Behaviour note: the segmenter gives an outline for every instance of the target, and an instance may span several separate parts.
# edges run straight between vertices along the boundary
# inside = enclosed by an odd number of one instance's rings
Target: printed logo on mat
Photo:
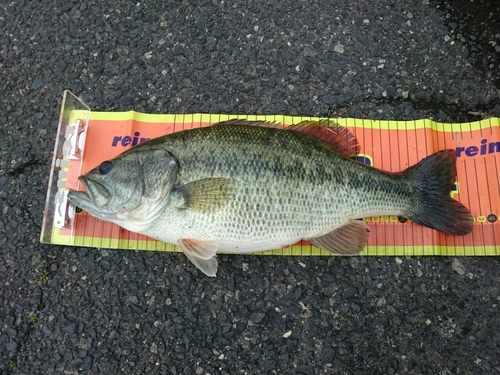
[[[474,145],[466,147],[456,147],[456,153],[457,157],[467,156],[468,157],[473,157],[479,155],[493,154],[494,153],[500,152],[500,142],[490,142],[489,144],[487,139],[483,139],[480,143],[481,143],[481,147],[474,146]]]
[[[140,132],[135,132],[133,138],[129,135],[119,136],[114,136],[111,145],[111,147],[118,147],[119,145],[123,147],[132,146],[136,146],[136,145],[147,141],[151,138],[141,137],[141,136]]]

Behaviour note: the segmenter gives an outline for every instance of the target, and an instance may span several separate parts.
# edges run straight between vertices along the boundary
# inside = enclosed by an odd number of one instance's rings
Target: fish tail
[[[465,235],[472,231],[473,223],[473,219],[469,209],[459,202],[451,198],[450,194],[452,187],[456,180],[456,152],[450,149],[441,151],[427,157],[414,166],[409,168],[406,172],[414,181],[415,191],[416,205],[413,211],[407,218],[419,224],[433,228],[446,233],[458,235]]]

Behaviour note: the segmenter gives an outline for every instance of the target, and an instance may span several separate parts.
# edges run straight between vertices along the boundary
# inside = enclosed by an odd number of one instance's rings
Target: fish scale
[[[243,253],[281,248],[305,238],[321,248],[340,254],[357,254],[365,247],[369,230],[366,223],[354,219],[383,215],[400,215],[422,224],[453,234],[466,234],[473,228],[470,213],[463,205],[448,196],[455,176],[455,157],[452,150],[436,153],[403,172],[391,173],[372,168],[351,159],[347,155],[360,149],[354,137],[344,128],[309,122],[283,130],[272,124],[235,120],[211,126],[174,133],[145,142],[125,152],[101,168],[96,168],[80,178],[88,193],[70,192],[69,199],[95,216],[159,240],[180,245],[190,260],[207,275],[214,276],[217,270],[216,252]]]

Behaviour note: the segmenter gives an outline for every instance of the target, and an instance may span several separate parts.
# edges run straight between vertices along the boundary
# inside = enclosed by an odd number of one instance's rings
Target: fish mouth
[[[94,201],[89,189],[87,182],[84,176],[81,176],[77,178],[83,185],[86,191],[70,190],[68,196],[68,200],[76,206],[80,208],[85,209],[92,205],[93,205]]]
[[[105,207],[108,204],[112,197],[111,194],[105,186],[101,184],[82,175],[77,178],[81,182],[85,189],[85,191],[71,191],[68,196],[69,200],[74,204],[79,207],[87,211],[92,211],[92,209],[101,208]]]
[[[85,189],[85,192],[78,192],[82,194],[79,194],[81,198],[85,197],[88,200],[92,202],[94,201],[93,198],[92,194],[91,194],[87,180],[85,176],[79,176],[78,179],[81,182]]]

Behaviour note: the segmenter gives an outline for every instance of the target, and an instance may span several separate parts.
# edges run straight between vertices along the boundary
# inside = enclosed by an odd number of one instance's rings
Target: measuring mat
[[[448,235],[394,216],[364,218],[371,230],[367,246],[361,255],[395,256],[414,255],[440,255],[471,256],[500,255],[500,118],[491,118],[476,122],[447,124],[426,120],[404,121],[387,121],[341,118],[329,120],[349,129],[356,135],[362,151],[356,160],[380,169],[394,172],[403,170],[431,154],[443,149],[455,149],[457,157],[457,180],[453,188],[452,196],[469,208],[475,220],[473,231],[465,236]],[[322,120],[318,118],[274,115],[226,115],[208,114],[156,115],[133,112],[93,112],[69,92],[65,92],[55,147],[41,236],[42,243],[105,248],[168,251],[181,251],[180,247],[158,241],[126,230],[114,224],[97,219],[84,212],[79,212],[67,199],[68,190],[79,190],[78,176],[87,172],[105,160],[111,159],[129,148],[152,138],[165,134],[207,125],[231,119],[265,120],[289,125],[308,120]],[[288,247],[254,254],[293,255],[333,255],[311,245],[306,240]]]

